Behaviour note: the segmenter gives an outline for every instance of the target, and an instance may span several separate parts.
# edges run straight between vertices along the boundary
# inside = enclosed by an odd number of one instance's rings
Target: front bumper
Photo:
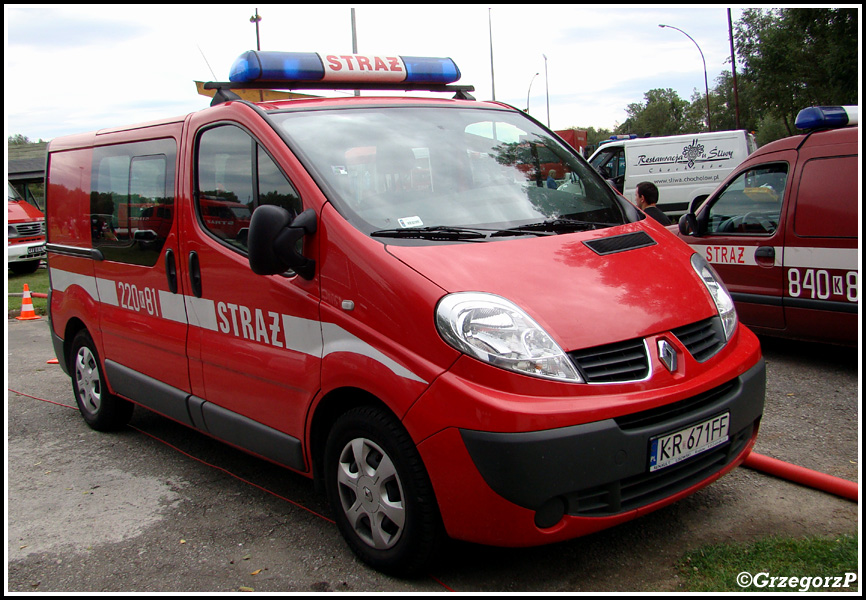
[[[765,367],[762,361],[740,377],[705,393],[673,404],[627,416],[548,431],[508,434],[461,430],[461,436],[475,465],[490,488],[508,501],[536,512],[536,524],[542,528],[553,526],[563,514],[590,517],[615,515],[647,505],[690,487],[713,475],[736,459],[757,430],[763,409],[765,386]],[[724,444],[656,472],[649,472],[649,450],[651,438],[675,431],[725,412],[730,412],[729,440]]]
[[[45,259],[47,256],[45,239],[42,240],[23,243],[13,243],[7,245],[7,260],[9,263],[22,262]]]
[[[629,415],[572,426],[532,432],[499,433],[449,428],[418,445],[435,486],[446,529],[452,537],[479,543],[508,546],[537,545],[581,536],[634,518],[671,503],[711,483],[741,463],[754,444],[763,410],[765,390],[765,364],[762,358],[751,369],[713,389],[675,403]],[[649,472],[650,438],[670,433],[727,411],[730,415],[729,439],[724,444],[654,473]]]

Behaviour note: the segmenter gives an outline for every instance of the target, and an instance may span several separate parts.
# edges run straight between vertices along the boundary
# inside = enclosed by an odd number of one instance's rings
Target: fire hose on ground
[[[857,502],[859,495],[858,491],[859,487],[858,483],[819,472],[756,453],[752,451],[743,462],[743,466],[797,483],[811,487]]]

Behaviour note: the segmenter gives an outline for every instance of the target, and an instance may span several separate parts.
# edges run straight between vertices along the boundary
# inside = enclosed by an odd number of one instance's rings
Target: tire
[[[79,410],[86,423],[92,428],[99,431],[115,431],[123,427],[130,421],[134,408],[133,404],[110,393],[105,385],[106,379],[93,341],[86,329],[78,332],[74,338],[70,352],[70,360],[73,390]]]
[[[16,275],[30,274],[36,272],[40,266],[41,260],[39,260],[9,263],[9,269]]]
[[[429,566],[444,538],[444,530],[432,486],[417,449],[405,429],[390,413],[375,407],[359,407],[344,414],[335,423],[328,437],[325,450],[325,486],[330,506],[340,530],[353,552],[366,564],[385,573],[401,576],[413,576]]]

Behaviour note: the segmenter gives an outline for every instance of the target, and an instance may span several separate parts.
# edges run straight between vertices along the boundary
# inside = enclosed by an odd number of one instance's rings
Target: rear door
[[[783,260],[786,230],[779,224],[784,222],[791,186],[789,176],[797,157],[795,150],[768,154],[762,162],[745,167],[705,204],[698,216],[704,236],[684,238],[713,265],[734,297],[740,318],[745,324],[777,329],[786,327],[782,300],[785,287]]]

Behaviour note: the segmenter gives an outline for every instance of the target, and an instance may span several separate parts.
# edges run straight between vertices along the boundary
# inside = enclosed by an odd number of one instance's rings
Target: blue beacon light
[[[838,128],[858,124],[858,110],[856,106],[816,106],[803,109],[798,114],[795,121],[795,125],[798,129],[831,128]]]
[[[460,77],[460,71],[451,58],[383,56],[335,55],[323,56],[317,53],[277,52],[248,51],[236,59],[230,71],[230,81],[240,83],[276,81],[306,81],[310,82],[329,81],[402,82],[417,84],[446,84],[456,82]]]

